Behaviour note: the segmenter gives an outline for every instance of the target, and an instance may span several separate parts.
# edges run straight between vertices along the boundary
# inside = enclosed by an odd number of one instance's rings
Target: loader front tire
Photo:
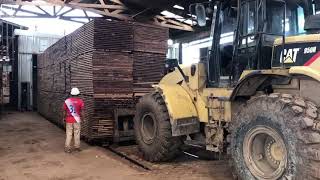
[[[244,105],[237,115],[230,128],[231,138],[230,146],[228,150],[231,155],[231,164],[237,177],[244,180],[263,179],[320,179],[320,136],[319,129],[316,128],[319,123],[319,114],[317,106],[310,101],[288,94],[275,94],[266,95],[252,98],[246,105]]]
[[[136,112],[134,120],[134,127],[136,138],[137,143],[142,154],[145,159],[152,162],[167,161],[173,159],[179,152],[182,141],[181,137],[173,137],[171,131],[171,126],[169,116],[166,105],[162,97],[159,93],[155,92],[155,93],[145,95],[141,98],[139,102],[136,106]]]

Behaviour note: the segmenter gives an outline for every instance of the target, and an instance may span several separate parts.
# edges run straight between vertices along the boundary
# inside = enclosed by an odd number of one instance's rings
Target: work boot
[[[70,148],[65,148],[64,152],[65,150],[65,153],[71,153],[72,152]]]

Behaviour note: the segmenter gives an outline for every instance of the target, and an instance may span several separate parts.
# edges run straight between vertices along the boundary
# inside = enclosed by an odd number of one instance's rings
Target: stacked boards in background
[[[3,69],[3,66],[1,62],[0,64],[0,107],[3,103],[3,90],[2,89],[3,85],[2,85],[3,83],[2,80],[3,82],[2,77],[3,71],[2,73]]]
[[[62,108],[63,102],[67,98],[72,87],[78,87],[81,92],[81,97],[85,103],[85,119],[82,124],[82,136],[89,139],[115,139],[115,136],[129,136],[134,134],[131,129],[132,125],[127,119],[131,119],[134,113],[134,108],[137,98],[148,92],[152,89],[151,85],[158,82],[163,77],[164,73],[165,61],[167,49],[168,29],[162,27],[138,23],[110,21],[98,19],[86,24],[71,34],[66,36],[50,47],[42,54],[38,58],[38,110],[40,114],[58,124],[63,125]]]
[[[5,105],[10,103],[10,73],[5,70],[4,71],[4,67],[6,70],[8,66],[4,65],[3,62],[0,61],[0,106],[4,106]],[[1,110],[1,107],[0,108]]]

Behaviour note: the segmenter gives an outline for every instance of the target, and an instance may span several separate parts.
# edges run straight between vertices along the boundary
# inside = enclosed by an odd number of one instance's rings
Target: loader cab
[[[208,55],[207,66],[208,87],[232,87],[237,83],[241,75],[244,70],[249,70],[270,69],[272,66],[272,52],[275,39],[281,38],[282,51],[285,46],[285,36],[291,36],[305,33],[304,26],[305,17],[313,13],[310,3],[303,3],[297,0],[240,0],[236,1],[230,0],[228,1],[217,1],[209,5],[213,10],[211,14],[206,16],[212,16],[212,26],[211,31],[212,45]],[[232,34],[233,43],[224,43],[224,37],[227,33]],[[205,12],[199,12],[195,14],[201,15]],[[205,8],[197,8],[200,10]]]

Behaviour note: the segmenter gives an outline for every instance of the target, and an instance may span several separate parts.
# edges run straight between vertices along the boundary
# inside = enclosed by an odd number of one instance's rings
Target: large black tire
[[[265,179],[253,174],[251,161],[245,159],[244,151],[246,151],[243,147],[246,143],[245,136],[259,127],[266,127],[279,134],[283,141],[287,151],[286,162],[282,169],[284,169],[276,179],[294,179],[298,180],[311,179],[320,179],[320,137],[319,128],[317,131],[317,126],[320,122],[319,112],[316,105],[310,101],[288,94],[282,94],[274,93],[267,96],[254,97],[245,104],[236,116],[235,120],[230,124],[230,138],[229,136],[230,145],[228,151],[231,156],[230,161],[236,178],[247,180],[256,179]],[[264,158],[262,154],[260,158]]]
[[[136,112],[134,120],[134,126],[136,138],[139,148],[143,155],[144,159],[153,162],[163,161],[167,161],[172,159],[179,153],[180,147],[183,142],[181,137],[173,137],[171,131],[171,127],[170,120],[166,105],[162,97],[159,93],[155,92],[156,93],[149,94],[142,97],[139,102],[136,106]]]

